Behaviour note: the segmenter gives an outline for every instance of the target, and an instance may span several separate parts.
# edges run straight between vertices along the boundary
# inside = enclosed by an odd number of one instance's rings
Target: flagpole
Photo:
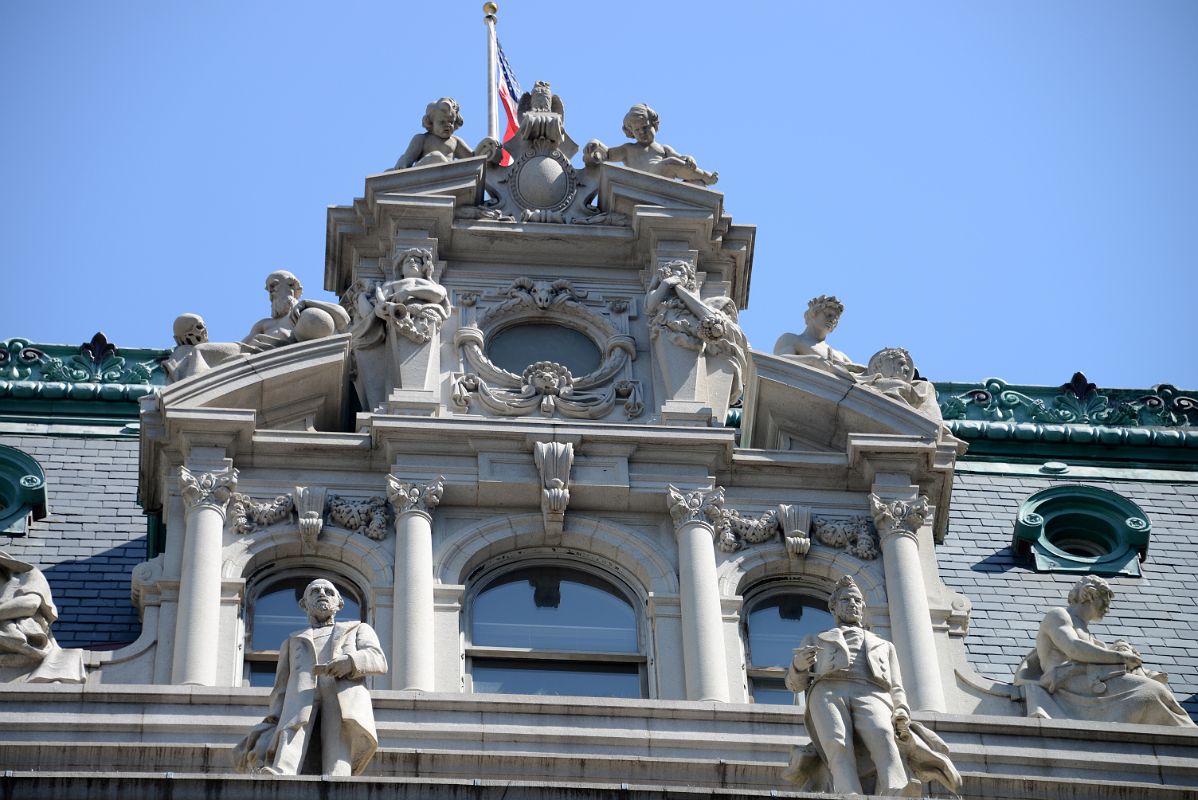
[[[499,140],[498,125],[497,66],[496,16],[499,6],[493,2],[486,2],[483,6],[488,33],[488,46],[487,69],[488,76],[487,89],[488,111],[488,137]]]

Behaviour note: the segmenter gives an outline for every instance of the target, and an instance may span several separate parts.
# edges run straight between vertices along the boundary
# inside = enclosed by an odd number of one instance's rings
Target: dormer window
[[[1151,527],[1146,514],[1133,502],[1111,491],[1084,485],[1061,485],[1034,494],[1021,505],[1015,525],[1013,546],[1016,552],[1030,559],[1037,571],[1140,576],[1139,563],[1146,558]]]

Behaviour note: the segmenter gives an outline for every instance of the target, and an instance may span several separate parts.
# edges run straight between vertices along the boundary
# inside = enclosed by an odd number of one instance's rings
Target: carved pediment
[[[917,437],[930,443],[939,441],[943,425],[917,412],[910,406],[858,385],[852,381],[800,363],[754,351],[754,373],[747,386],[742,438],[744,446],[763,449],[808,449],[814,451],[848,452],[850,434],[878,434]]]

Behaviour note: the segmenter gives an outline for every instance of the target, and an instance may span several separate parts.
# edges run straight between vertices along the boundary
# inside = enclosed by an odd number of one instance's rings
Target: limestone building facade
[[[926,383],[893,352],[865,367],[819,346],[775,355],[751,349],[737,322],[748,302],[756,230],[729,218],[712,176],[691,164],[676,175],[621,166],[589,146],[583,164],[549,101],[528,111],[506,167],[485,147],[366,178],[363,197],[328,211],[325,287],[340,304],[316,302],[275,272],[267,290],[284,304],[239,343],[210,343],[194,318],[181,318],[172,350],[117,349],[100,336],[81,348],[6,340],[0,350],[0,482],[6,554],[41,569],[54,593],[57,645],[82,650],[85,682],[40,682],[0,655],[0,778],[13,796],[84,797],[98,785],[135,794],[289,796],[317,792],[310,778],[253,779],[232,774],[232,746],[260,717],[282,640],[303,622],[294,599],[311,577],[329,577],[348,601],[343,613],[371,624],[392,669],[371,682],[380,749],[359,784],[422,796],[545,797],[788,796],[781,772],[809,732],[783,677],[799,639],[830,624],[826,597],[841,576],[852,575],[865,598],[865,626],[894,645],[912,715],[946,742],[968,798],[1181,798],[1198,787],[1198,735],[1194,728],[1027,717],[1027,688],[1018,679],[1047,608],[1061,605],[1079,575],[1105,575],[1116,593],[1101,634],[1131,640],[1193,718],[1198,718],[1197,412],[1193,393],[1165,385],[1138,392],[1101,390],[1080,375],[1058,388]]]

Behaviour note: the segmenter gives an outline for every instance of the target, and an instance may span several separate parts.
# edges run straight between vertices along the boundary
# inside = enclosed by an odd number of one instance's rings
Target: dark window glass
[[[754,678],[752,682],[752,693],[755,703],[767,704],[791,705],[795,703],[795,693],[786,688],[782,679],[762,678]]]
[[[616,663],[529,661],[490,659],[474,659],[472,670],[474,691],[480,693],[495,693],[639,698],[643,696],[642,681],[639,665],[635,663]]]
[[[624,653],[638,653],[636,613],[630,603],[608,583],[583,571],[556,567],[534,567],[507,573],[478,595],[474,602],[471,641],[474,646],[492,646],[554,651]]]
[[[575,378],[586,375],[597,369],[601,362],[601,352],[594,342],[581,332],[565,326],[546,323],[527,323],[506,328],[487,336],[486,355],[496,365],[519,376],[529,364],[541,361],[555,362],[568,368]]]
[[[794,648],[798,647],[804,636],[826,630],[834,626],[832,615],[812,598],[799,594],[777,594],[769,596],[754,604],[747,621],[751,662],[752,667],[774,667],[787,668],[792,660]]]

